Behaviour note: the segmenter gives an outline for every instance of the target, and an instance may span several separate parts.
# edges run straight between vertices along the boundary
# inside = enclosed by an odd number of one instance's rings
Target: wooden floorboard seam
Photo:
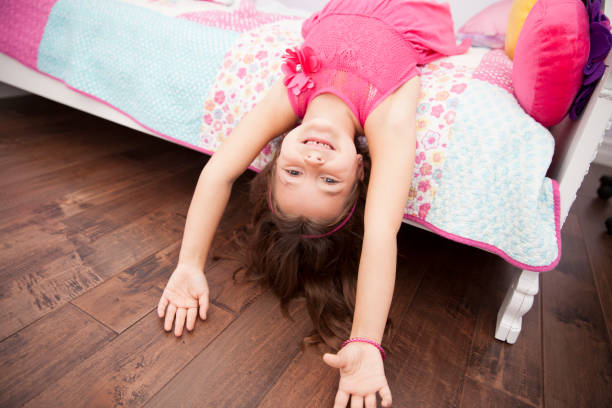
[[[271,290],[272,289],[266,288],[261,293],[249,300],[243,305],[242,306],[238,312],[240,315],[254,303],[259,299],[262,295]],[[295,298],[292,302],[296,300]],[[279,302],[280,304],[280,300],[278,300]]]
[[[284,367],[282,370],[274,380],[269,382],[267,387],[266,387],[264,392],[260,393],[260,397],[256,400],[254,405],[251,406],[254,408],[258,408],[262,403],[267,395],[282,378],[287,371],[291,364],[297,357],[302,351],[302,350],[298,348],[291,357],[284,360],[285,362]]]
[[[167,385],[173,381],[176,376],[180,374],[182,370],[186,367],[202,352],[213,342],[217,339],[218,335],[211,340],[207,346],[203,348],[200,352],[193,356],[190,360],[185,363],[181,369],[176,370],[174,374],[161,386],[159,388],[156,392],[152,393],[147,400],[143,402],[142,406],[146,406],[149,401],[153,400],[156,396],[158,394],[164,390]],[[225,331],[226,327],[218,334],[220,334]],[[228,326],[232,325],[230,323]]]
[[[154,400],[157,395],[164,391],[168,385],[173,382],[174,378],[180,375],[185,367],[187,367],[213,344],[228,330],[237,322],[242,313],[258,300],[265,292],[257,296],[246,304],[239,313],[233,311],[223,304],[219,305],[218,302],[210,301],[214,305],[221,308],[225,311],[229,312],[233,317],[232,321],[228,324],[213,337],[207,345],[184,364],[182,368],[174,373],[163,386],[162,386],[145,401],[141,406],[146,407],[149,402]],[[274,379],[261,395],[254,405],[250,406],[254,408],[258,407],[262,402],[267,394],[271,391],[287,370],[291,363],[302,350],[297,349],[291,358],[286,359],[286,364],[276,379]]]
[[[237,312],[233,310],[227,306],[223,303],[215,300],[209,300],[209,304],[210,303],[223,310],[229,313],[235,317],[238,317],[240,314],[240,312]],[[255,300],[257,298],[256,296]]]
[[[118,332],[98,319],[96,317],[85,310],[81,308],[77,305],[73,303],[73,300],[77,299],[78,297],[68,302],[69,303],[76,308],[81,312],[90,317],[94,320],[101,325],[114,333],[118,336],[122,333]]]
[[[203,352],[230,326],[233,324],[237,317],[238,316],[234,316],[232,322],[225,327],[214,337],[210,341],[205,347],[193,356],[190,360],[186,361],[182,368],[176,370],[174,374],[170,377],[168,379],[164,384],[160,386],[158,390],[150,395],[150,396],[141,406],[145,406],[152,400],[156,397],[156,395],[163,391],[166,387],[169,384],[173,381],[175,377],[181,373],[183,369],[189,365],[196,358]]]
[[[93,316],[72,303],[73,299],[60,306],[51,310],[28,323],[19,329],[1,339],[0,340],[0,344],[5,341],[11,337],[20,333],[41,320],[47,317],[49,313],[53,313],[58,308],[64,307],[69,304],[93,319],[101,325],[106,328],[110,330],[118,336],[121,333],[118,333],[114,330],[105,324],[101,322]]]

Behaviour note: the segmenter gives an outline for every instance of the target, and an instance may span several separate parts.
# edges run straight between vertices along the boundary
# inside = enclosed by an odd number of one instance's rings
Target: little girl
[[[349,334],[346,323],[352,322],[349,338],[336,354],[327,353],[322,357],[329,366],[340,369],[340,382],[334,407],[345,407],[351,397],[351,407],[376,407],[376,391],[380,394],[383,406],[391,406],[391,393],[384,374],[382,341],[394,288],[396,261],[396,235],[401,224],[411,182],[416,145],[415,128],[416,105],[420,91],[419,66],[442,57],[466,52],[469,42],[457,47],[448,5],[425,1],[397,0],[333,0],[302,24],[304,42],[300,48],[287,51],[283,68],[284,78],[273,86],[261,102],[245,116],[203,169],[189,209],[178,263],[159,301],[158,315],[165,318],[164,329],[181,336],[184,326],[193,331],[196,318],[206,319],[209,301],[209,290],[203,270],[213,236],[229,198],[233,182],[242,174],[267,143],[288,130],[274,159],[253,181],[254,212],[243,251],[247,275],[264,282],[281,298],[284,312],[288,300],[303,295],[316,332],[324,342],[338,348],[339,339]],[[372,168],[364,164],[364,156],[357,152],[355,138],[365,134]],[[366,201],[364,184],[369,173]]]

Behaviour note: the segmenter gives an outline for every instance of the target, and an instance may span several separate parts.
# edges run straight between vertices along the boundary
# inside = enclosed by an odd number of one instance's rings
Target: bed
[[[87,2],[72,0],[0,0],[0,81],[146,133],[212,155],[243,115],[248,112],[280,75],[282,51],[301,43],[300,24],[310,13],[270,0],[238,0],[230,4],[180,0],[98,0]],[[512,61],[500,50],[473,47],[465,54],[436,61],[421,68],[422,89],[417,111],[417,153],[410,197],[405,209],[404,222],[494,253],[520,269],[499,310],[495,338],[514,344],[520,332],[522,317],[530,308],[538,291],[539,273],[554,269],[561,256],[560,231],[577,191],[601,141],[612,111],[612,54],[605,60],[605,71],[581,117],[576,122],[567,119],[548,129],[526,114],[513,95]],[[269,161],[279,142],[275,139],[249,166],[257,172]],[[607,15],[612,14],[612,5],[606,4]]]

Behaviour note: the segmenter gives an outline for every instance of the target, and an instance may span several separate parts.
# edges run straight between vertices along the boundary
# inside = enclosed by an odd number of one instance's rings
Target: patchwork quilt
[[[257,8],[251,0],[243,0],[230,7],[211,4],[193,6],[178,0],[0,0],[0,51],[29,67],[114,108],[163,138],[212,155],[240,120],[281,76],[281,57],[285,49],[301,44],[302,14]],[[548,131],[524,112],[513,96],[511,76],[512,62],[500,51],[472,48],[467,54],[440,59],[421,68],[422,87],[417,108],[417,150],[412,184],[404,218],[422,225],[445,237],[495,253],[518,267],[535,271],[551,270],[558,264],[561,252],[558,185],[545,176],[554,151],[554,140]],[[257,172],[269,161],[278,144],[278,139],[269,144],[249,167]]]

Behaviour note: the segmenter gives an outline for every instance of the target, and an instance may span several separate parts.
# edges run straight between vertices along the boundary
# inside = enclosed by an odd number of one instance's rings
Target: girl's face
[[[335,219],[342,211],[358,176],[363,180],[363,169],[362,156],[357,154],[352,135],[343,133],[333,126],[328,120],[317,118],[301,124],[286,135],[282,143],[281,148],[276,164],[276,170],[273,180],[275,201],[286,215],[298,216],[302,215],[317,221],[326,222]]]

